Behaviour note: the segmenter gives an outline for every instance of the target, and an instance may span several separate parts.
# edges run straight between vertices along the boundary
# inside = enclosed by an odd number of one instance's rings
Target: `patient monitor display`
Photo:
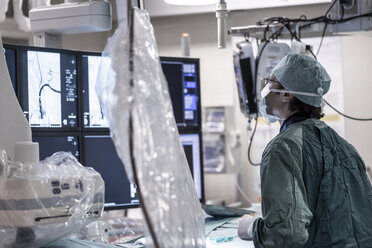
[[[28,119],[31,127],[53,128],[70,127],[78,127],[77,111],[78,109],[77,96],[77,86],[76,77],[77,73],[76,60],[76,56],[72,54],[67,54],[56,52],[26,50],[21,51],[22,77],[22,102],[24,113]]]
[[[139,201],[137,195],[136,186],[128,181],[124,167],[116,152],[115,147],[109,135],[84,135],[84,142],[85,165],[93,168],[100,173],[105,183],[105,209],[115,209],[139,206]]]
[[[201,161],[202,161],[201,153],[200,138],[199,134],[180,134],[180,138],[183,146],[187,161],[189,165],[190,171],[193,177],[194,183],[200,200],[204,199],[203,194],[203,184],[202,180],[203,176],[203,169]]]
[[[163,71],[168,83],[175,119],[178,127],[187,127],[191,128],[200,126],[200,103],[199,68],[199,59],[193,59],[161,57],[161,62]]]
[[[101,59],[101,56],[97,55],[82,55],[82,70],[83,92],[83,105],[84,103],[83,112],[84,118],[83,116],[84,127],[89,128],[108,128],[108,124],[103,112],[101,105],[100,105],[98,97],[96,93],[95,87],[98,73]]]

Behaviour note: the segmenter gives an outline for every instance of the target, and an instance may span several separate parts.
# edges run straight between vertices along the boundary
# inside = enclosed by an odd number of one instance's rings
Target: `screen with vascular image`
[[[22,84],[21,88],[23,112],[28,120],[31,127],[40,128],[73,128],[78,127],[78,107],[77,74],[76,55],[54,52],[27,50],[21,50],[21,70]]]
[[[105,117],[97,95],[95,89],[95,87],[100,65],[101,57],[100,55],[82,55],[82,67],[83,99],[83,124],[85,128],[108,128],[107,120]]]

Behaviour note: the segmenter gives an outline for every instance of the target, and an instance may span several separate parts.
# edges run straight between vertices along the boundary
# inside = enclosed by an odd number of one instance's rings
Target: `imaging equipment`
[[[14,67],[8,65],[9,71],[14,69],[15,81],[20,93],[19,98],[26,117],[30,120],[34,141],[40,144],[39,154],[41,160],[59,151],[71,152],[82,164],[95,168],[102,176],[106,182],[106,210],[140,206],[135,193],[136,188],[128,181],[122,164],[117,155],[109,133],[107,121],[102,112],[95,90],[95,84],[100,64],[101,53],[72,51],[55,49],[7,45],[4,47],[10,51],[7,56],[15,59],[9,60]],[[174,112],[185,152],[200,200],[204,201],[203,176],[203,166],[201,138],[199,59],[184,58],[162,57],[161,61],[163,70],[168,82]],[[102,158],[111,153],[109,157],[112,164],[111,172],[104,165]],[[105,180],[105,176],[110,177],[107,173],[113,173],[116,179]],[[103,148],[106,153],[101,153]],[[95,164],[95,160],[101,162]]]
[[[80,162],[80,148],[81,144],[80,139],[80,133],[71,133],[67,134],[54,132],[55,133],[49,133],[41,132],[37,133],[33,132],[32,142],[39,142],[39,154],[40,160],[44,160],[45,158],[49,157],[55,153],[61,151],[69,152],[77,158]]]
[[[57,128],[72,129],[78,127],[78,101],[77,78],[77,63],[76,53],[66,51],[47,49],[27,48],[25,47],[20,49],[21,83],[21,100],[24,113],[32,128]]]
[[[0,74],[2,79],[0,83],[1,87],[0,96],[0,115],[6,117],[0,126],[0,146],[1,150],[0,169],[2,173],[1,182],[3,186],[1,192],[0,230],[1,228],[0,243],[6,247],[25,247],[29,244],[50,238],[53,231],[57,238],[65,233],[70,226],[77,227],[90,219],[100,217],[103,205],[103,181],[98,173],[92,170],[83,168],[71,154],[60,153],[46,161],[39,162],[38,144],[31,142],[31,129],[22,111],[13,88],[9,71],[5,61],[5,54],[0,54]],[[47,224],[54,224],[51,229]],[[0,38],[0,48],[2,43]],[[16,60],[16,64],[21,64]]]
[[[199,66],[199,60],[200,59],[167,57],[160,57],[162,68],[168,83],[175,119],[179,129],[189,129],[201,128],[200,93]]]
[[[97,95],[96,93],[95,86],[99,70],[100,63],[101,59],[101,54],[97,53],[91,53],[87,54],[83,54],[81,58],[82,64],[81,78],[83,87],[82,91],[83,101],[83,127],[91,129],[94,128],[108,128],[108,123],[105,117]]]

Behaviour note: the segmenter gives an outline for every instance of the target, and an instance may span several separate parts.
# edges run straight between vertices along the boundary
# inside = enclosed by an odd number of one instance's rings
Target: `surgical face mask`
[[[261,92],[261,100],[259,104],[259,107],[261,115],[267,120],[272,123],[276,122],[276,121],[280,120],[280,118],[276,116],[268,114],[267,112],[266,97],[270,92],[269,85],[271,84],[267,84]]]

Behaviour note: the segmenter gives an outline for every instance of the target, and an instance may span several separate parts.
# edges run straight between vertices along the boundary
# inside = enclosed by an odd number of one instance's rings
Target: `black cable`
[[[313,56],[317,61],[317,56],[315,55],[311,49],[306,50],[309,51]]]
[[[134,100],[131,103],[129,114],[129,148],[131,164],[134,180],[137,186],[137,192],[141,205],[142,212],[145,220],[146,220],[147,226],[155,248],[160,248],[159,242],[156,235],[153,224],[150,218],[150,213],[144,201],[139,181],[137,173],[137,168],[135,163],[134,152],[134,139],[133,120],[132,116],[133,114],[133,110]],[[129,22],[128,20],[129,31],[129,84],[132,90],[134,87],[134,69],[135,71],[134,62],[134,25],[135,11],[133,5],[132,0],[128,0],[127,5],[128,9]]]
[[[255,80],[257,79],[258,67],[259,62],[262,54],[265,48],[272,38],[278,36],[282,32],[283,28],[282,26],[280,29],[279,29],[271,35],[268,41],[265,41],[265,43],[259,52],[257,57],[255,71]],[[251,136],[247,152],[248,158],[249,163],[253,165],[254,166],[258,166],[262,164],[260,163],[254,163],[251,158],[250,153],[251,147],[256,130],[257,126],[258,119],[258,115],[257,113],[255,120],[255,126]],[[257,82],[256,83],[257,85]]]
[[[340,20],[342,21],[344,17],[344,11],[345,13],[344,5],[341,5],[341,16]]]
[[[338,0],[334,0],[324,15],[325,16],[327,16],[332,9],[334,5],[335,5]]]
[[[372,118],[359,118],[350,116],[343,113],[338,110],[329,103],[324,99],[323,99],[326,104],[339,114],[346,118],[357,121],[372,121]]]
[[[253,138],[254,138],[257,127],[258,120],[258,116],[256,116],[255,120],[255,124],[250,140],[248,148],[248,160],[250,164],[254,166],[258,166],[262,164],[260,163],[254,163],[251,158],[250,154]]]

